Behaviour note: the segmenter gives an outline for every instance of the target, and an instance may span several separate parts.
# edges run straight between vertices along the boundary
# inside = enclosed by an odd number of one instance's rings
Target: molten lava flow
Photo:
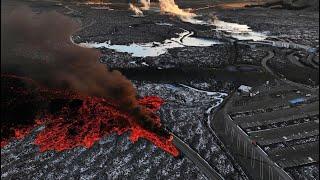
[[[61,151],[73,148],[79,146],[83,146],[87,148],[91,147],[99,140],[103,137],[115,133],[120,135],[126,132],[131,132],[130,139],[134,143],[140,138],[144,138],[150,141],[160,148],[174,156],[178,156],[179,152],[172,143],[172,137],[162,136],[139,123],[135,116],[121,109],[118,103],[108,99],[93,97],[85,97],[65,92],[53,91],[46,89],[34,89],[31,91],[25,88],[14,87],[17,83],[14,76],[1,76],[2,79],[15,79],[12,83],[6,83],[1,88],[9,87],[5,95],[10,95],[14,94],[20,101],[27,100],[23,97],[32,97],[30,102],[23,104],[33,106],[27,103],[38,103],[42,104],[43,100],[47,102],[43,109],[39,108],[40,113],[38,112],[37,116],[23,125],[15,125],[6,137],[1,139],[1,146],[6,145],[11,138],[21,139],[37,126],[41,124],[45,124],[45,129],[40,132],[35,139],[34,143],[39,146],[40,151],[54,150]],[[148,112],[150,118],[155,126],[161,127],[160,118],[154,114],[164,102],[160,97],[150,96],[138,100],[139,105],[145,108],[144,110]],[[8,109],[13,105],[5,104]],[[18,99],[13,99],[13,103]],[[7,126],[12,126],[9,122]],[[2,127],[0,132],[3,133]],[[22,82],[22,79],[17,80]]]
[[[72,19],[56,12],[37,14],[27,7],[14,9],[5,20],[4,39],[2,49],[5,55],[1,57],[1,71],[7,74],[17,74],[29,77],[45,87],[40,86],[30,80],[13,76],[1,76],[1,119],[4,126],[1,126],[1,133],[4,144],[11,138],[22,138],[32,129],[36,126],[36,118],[44,123],[46,127],[37,137],[35,143],[39,145],[42,151],[52,149],[59,151],[77,146],[89,147],[103,136],[112,133],[122,134],[127,131],[133,132],[130,139],[134,141],[141,137],[150,140],[173,155],[178,153],[170,141],[170,134],[161,126],[159,118],[154,115],[154,104],[161,104],[159,99],[155,98],[144,100],[151,108],[142,106],[137,97],[136,90],[131,81],[124,76],[119,71],[106,69],[105,65],[99,63],[100,53],[96,50],[84,48],[70,43],[70,36],[79,29],[79,25]],[[34,56],[34,52],[41,52],[39,56]],[[61,90],[52,90],[56,88]],[[73,91],[78,93],[68,92]]]
[[[11,75],[1,74],[1,147],[5,146],[9,142],[11,138],[20,139],[24,138],[25,135],[29,134],[31,130],[43,123],[43,119],[36,118],[42,110],[42,109],[46,108],[49,102],[53,99],[62,99],[67,97],[71,99],[81,98],[81,96],[77,94],[72,93],[69,91],[67,92],[55,90],[49,90],[44,88],[40,88],[39,84],[32,80],[28,78]]]

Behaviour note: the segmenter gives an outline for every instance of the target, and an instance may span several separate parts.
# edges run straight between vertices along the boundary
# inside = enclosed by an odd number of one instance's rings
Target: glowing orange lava
[[[52,91],[45,89],[40,89],[37,94],[41,96],[40,100],[45,97],[51,97],[47,100],[51,101],[51,109],[56,109],[53,111],[47,110],[31,124],[18,126],[14,127],[14,133],[7,138],[1,138],[1,147],[5,146],[11,139],[23,139],[32,129],[44,123],[45,127],[36,137],[34,143],[39,147],[41,152],[49,150],[61,151],[71,149],[75,147],[82,146],[88,148],[92,147],[97,141],[106,136],[115,133],[121,135],[126,132],[131,132],[130,139],[133,143],[142,138],[149,140],[155,145],[174,156],[178,156],[179,152],[172,142],[172,137],[167,137],[159,135],[144,127],[129,113],[121,109],[117,103],[111,100],[95,97],[86,97],[73,95],[66,95],[64,92]],[[139,105],[146,108],[153,122],[157,127],[161,127],[160,119],[155,113],[164,102],[161,98],[154,96],[150,96],[139,99]],[[26,95],[31,92],[23,91]],[[17,91],[21,95],[22,91]],[[16,88],[10,88],[11,91]],[[61,94],[65,95],[63,98]]]

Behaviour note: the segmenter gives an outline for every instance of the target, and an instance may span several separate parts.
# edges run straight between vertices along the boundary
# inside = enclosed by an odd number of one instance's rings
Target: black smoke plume
[[[111,98],[117,100],[122,106],[130,108],[136,106],[136,91],[131,82],[118,71],[109,71],[105,65],[99,63],[99,55],[98,51],[77,46],[71,43],[70,39],[70,35],[78,29],[80,26],[71,19],[56,12],[52,12],[36,15],[28,7],[22,7],[15,10],[6,18],[4,26],[4,41],[2,44],[1,71],[7,73],[14,72],[29,77],[46,86],[63,89],[70,89],[88,95]]]
[[[99,52],[95,50],[77,46],[71,42],[70,36],[79,29],[80,26],[70,18],[56,12],[47,12],[40,14],[35,14],[29,7],[21,7],[12,11],[5,19],[2,25],[1,44],[2,55],[1,56],[1,69],[2,73],[13,74],[30,78],[34,80],[38,83],[49,88],[57,88],[63,90],[72,90],[86,95],[110,98],[119,103],[121,107],[135,115],[141,124],[157,131],[164,131],[158,127],[154,127],[150,119],[144,110],[137,105],[136,90],[131,82],[118,71],[112,71],[107,69],[107,67],[99,62]]]

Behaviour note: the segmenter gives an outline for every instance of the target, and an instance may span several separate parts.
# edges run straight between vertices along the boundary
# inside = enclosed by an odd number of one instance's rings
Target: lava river
[[[39,88],[32,80],[15,76],[1,75],[1,103],[2,109],[1,118],[4,122],[1,127],[1,148],[12,140],[17,139],[22,139],[27,135],[35,128],[41,125],[46,127],[35,137],[34,144],[38,146],[41,152],[49,150],[61,151],[70,149],[80,146],[90,148],[103,137],[107,136],[114,133],[121,135],[126,132],[131,132],[129,139],[134,143],[141,138],[149,140],[155,145],[174,156],[178,156],[179,152],[172,142],[172,136],[163,136],[146,128],[142,125],[129,113],[121,109],[115,101],[103,98],[85,96],[74,93],[43,88]],[[154,96],[139,98],[139,105],[145,108],[153,122],[157,127],[162,128],[160,122],[160,118],[155,114],[164,102],[161,98]]]

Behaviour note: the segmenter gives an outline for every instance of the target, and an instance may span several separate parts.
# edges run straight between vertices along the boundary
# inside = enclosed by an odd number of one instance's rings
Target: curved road
[[[267,65],[268,60],[269,60],[273,58],[275,54],[271,51],[268,51],[268,55],[264,58],[263,59],[261,62],[262,65],[265,69],[267,71],[273,76],[277,77],[277,76]]]
[[[208,164],[209,163],[205,160],[196,152],[178,137],[176,135],[172,134],[173,136],[173,144],[195,164],[199,169],[199,170],[203,172],[203,173],[208,179],[213,180],[224,180],[224,178]]]
[[[306,85],[294,82],[287,79],[279,78],[275,72],[270,68],[268,67],[267,62],[275,56],[274,52],[270,51],[268,51],[268,55],[264,58],[263,59],[261,62],[262,65],[267,72],[268,72],[273,76],[285,83],[290,85],[295,86],[308,91],[316,92],[318,89],[319,91],[319,87],[315,87],[317,88],[310,87]]]
[[[305,68],[305,64],[304,66],[299,60],[300,59],[294,56],[295,52],[291,53],[287,56],[287,57],[291,63],[299,67],[304,68]]]
[[[223,176],[222,176],[210,166],[208,162],[204,159],[196,152],[189,146],[183,141],[178,137],[172,133],[173,137],[173,142],[176,147],[191,160],[208,179],[213,180],[224,180]],[[93,21],[91,23],[85,26],[81,26],[77,31],[83,30],[83,29],[93,25],[93,24],[97,22]],[[75,12],[77,11],[67,6],[64,7],[71,11],[68,12]],[[71,35],[70,37],[70,41],[74,44],[77,45],[79,44],[74,43],[74,42]],[[193,34],[189,32],[186,36],[189,36]],[[183,36],[182,40],[184,38]]]
[[[224,177],[211,167],[209,163],[204,159],[195,151],[183,141],[178,137],[172,133],[173,137],[173,142],[176,147],[191,160],[208,179],[213,180],[224,180]],[[272,59],[274,57],[274,53],[271,51],[269,51],[269,54],[263,59],[261,63],[264,68],[272,75],[276,77],[278,76],[267,66],[267,64],[268,60]],[[301,84],[295,83],[284,79],[280,79],[286,83],[301,87],[305,89],[309,89],[309,87],[307,87]],[[68,6],[64,7],[70,11],[67,13],[72,13],[77,11],[73,9]],[[90,26],[94,24],[95,23],[94,21],[89,24],[85,26],[82,26],[78,31]],[[70,38],[71,42],[73,42],[71,36]],[[190,33],[185,36],[192,34]],[[208,124],[209,126],[210,128],[210,124]]]

